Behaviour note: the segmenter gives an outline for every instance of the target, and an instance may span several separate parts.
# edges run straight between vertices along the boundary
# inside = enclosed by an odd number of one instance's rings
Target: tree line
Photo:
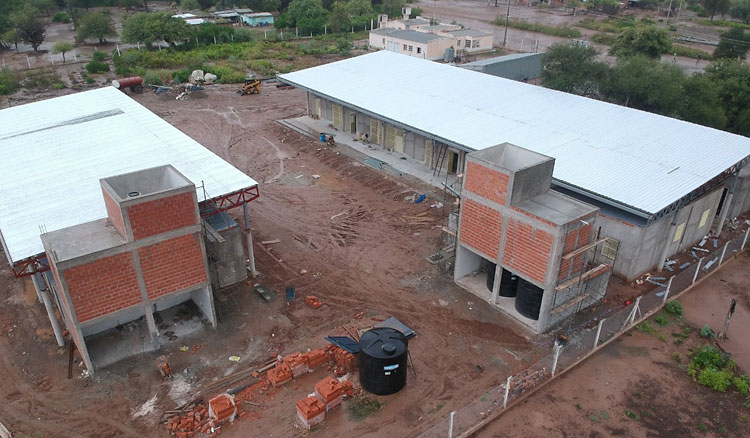
[[[722,42],[714,53],[715,61],[706,68],[704,73],[688,75],[679,65],[661,61],[660,56],[671,51],[671,42],[663,30],[650,26],[627,29],[620,34],[609,53],[616,56],[616,63],[612,66],[600,61],[598,52],[594,47],[559,44],[551,46],[544,56],[542,76],[543,86],[550,88],[667,116],[750,137],[750,65],[742,62],[748,49],[747,38],[742,30],[731,30],[722,36]]]

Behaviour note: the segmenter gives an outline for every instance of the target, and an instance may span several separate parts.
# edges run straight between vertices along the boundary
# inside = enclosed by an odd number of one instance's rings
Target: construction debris
[[[157,367],[164,378],[169,378],[171,375],[171,369],[169,364],[165,355],[162,355],[157,358],[156,363]]]
[[[282,242],[281,241],[281,240],[277,238],[277,239],[268,240],[264,241],[261,241],[261,244],[266,245],[274,244]]]
[[[306,304],[314,309],[317,309],[323,306],[323,304],[321,300],[317,297],[313,295],[308,295],[305,300]]]

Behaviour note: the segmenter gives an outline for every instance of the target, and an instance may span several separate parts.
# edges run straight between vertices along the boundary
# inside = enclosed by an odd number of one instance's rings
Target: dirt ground
[[[217,86],[183,101],[147,93],[134,98],[260,182],[261,197],[250,204],[259,280],[276,291],[276,298],[267,304],[246,285],[217,292],[217,302],[220,324],[216,330],[207,328],[174,339],[163,348],[177,377],[170,381],[162,381],[153,363],[156,353],[129,358],[83,379],[81,366],[74,365],[74,379],[67,380],[67,351],[56,347],[46,316],[29,282],[13,279],[6,264],[0,268],[0,296],[6,311],[0,314],[0,373],[7,381],[0,390],[0,420],[19,436],[67,437],[166,436],[166,428],[157,424],[163,411],[177,406],[203,385],[231,373],[263,363],[272,356],[326,346],[323,336],[342,333],[340,327],[346,323],[363,328],[375,324],[373,318],[395,315],[418,332],[409,345],[413,361],[406,389],[390,397],[373,397],[386,404],[370,418],[356,422],[347,417],[347,402],[314,433],[338,436],[373,436],[415,434],[472,400],[485,387],[495,386],[510,371],[522,368],[547,350],[529,342],[523,329],[500,318],[498,313],[452,283],[451,278],[425,259],[436,251],[444,212],[428,203],[414,204],[408,197],[433,189],[371,168],[345,154],[281,127],[273,121],[305,112],[304,92],[265,87],[260,95],[237,97],[232,86]],[[224,434],[243,438],[251,427],[255,436],[295,436],[303,432],[297,427],[294,401],[311,392],[314,383],[327,373],[323,370],[297,380],[264,399],[255,419],[242,420]],[[424,213],[435,220],[427,225],[409,226],[400,216]],[[302,302],[310,293],[320,297],[326,305],[315,311]],[[285,286],[295,286],[298,299],[287,306],[283,293]],[[264,246],[258,242],[280,238],[281,243]],[[227,360],[232,354],[242,357],[238,364]],[[363,319],[353,319],[358,312],[364,312]]]
[[[684,319],[669,317],[670,323],[663,328],[651,321],[666,340],[632,329],[632,336],[623,336],[563,376],[502,415],[476,436],[483,437],[588,437],[592,438],[615,437],[744,437],[750,435],[750,409],[743,406],[745,397],[731,389],[724,393],[716,392],[693,381],[685,370],[691,352],[709,342],[696,335],[699,329],[708,323],[716,331],[720,330],[732,298],[737,299],[738,305],[729,330],[729,340],[721,341],[720,346],[731,354],[742,374],[750,374],[750,347],[745,336],[750,329],[750,296],[746,286],[750,281],[750,257],[741,255],[678,299],[684,306]],[[677,347],[670,333],[681,332],[686,327],[691,327],[691,336]]]

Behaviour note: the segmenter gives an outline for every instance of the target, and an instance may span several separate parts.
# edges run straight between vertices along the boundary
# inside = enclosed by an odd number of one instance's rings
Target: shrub
[[[614,44],[618,36],[612,34],[604,33],[599,33],[591,36],[591,41],[601,44],[608,45],[610,46]]]
[[[665,317],[661,315],[657,315],[654,319],[655,322],[662,327],[667,325],[670,322]]]
[[[44,69],[28,73],[22,82],[23,87],[29,89],[42,89],[46,90],[51,89],[59,89],[64,88],[64,84],[62,83],[58,74],[53,70],[48,70]]]
[[[143,77],[143,83],[146,85],[162,85],[164,82],[161,76],[158,72],[154,71],[147,71],[145,75]]]
[[[690,57],[688,58],[698,59],[699,57],[704,60],[712,60],[713,56],[709,53],[701,50],[689,47],[673,44],[673,52],[679,56]]]
[[[691,362],[687,368],[687,373],[695,380],[702,385],[707,386],[717,391],[724,392],[733,381],[733,372],[735,365],[733,361],[725,354],[710,346],[705,346],[694,354]]]
[[[679,302],[675,300],[668,302],[665,306],[665,311],[670,314],[677,316],[681,316],[683,312],[683,307],[680,302]],[[688,329],[688,334],[689,332],[689,327]]]
[[[103,51],[94,51],[93,54],[93,60],[98,62],[102,62],[106,60],[107,58],[107,53]]]
[[[70,18],[66,12],[62,11],[54,13],[51,18],[52,22],[61,23],[68,23],[70,22]]]
[[[522,20],[510,19],[508,22],[508,27],[540,33],[555,36],[570,38],[577,38],[581,36],[581,32],[576,29],[564,26],[559,27],[528,22]],[[498,17],[490,23],[501,26],[505,25],[505,17]]]
[[[20,84],[20,75],[16,72],[6,67],[0,69],[0,95],[12,94],[19,88]]]
[[[88,72],[93,74],[98,73],[109,72],[110,69],[108,64],[106,63],[95,61],[90,61],[85,67]]]
[[[750,388],[750,375],[745,375],[733,378],[733,382],[734,384],[742,395],[747,395]]]
[[[710,325],[706,324],[700,331],[700,336],[703,338],[714,338],[715,334],[711,328]]]

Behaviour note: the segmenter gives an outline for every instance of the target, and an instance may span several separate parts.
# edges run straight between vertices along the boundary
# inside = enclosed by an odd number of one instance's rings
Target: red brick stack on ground
[[[349,396],[353,395],[353,386],[351,382],[347,381],[339,381],[338,379],[331,377],[327,377],[315,385],[315,394],[321,402],[325,403],[326,412],[339,405],[345,396]]]
[[[330,344],[328,348],[329,354],[333,355],[334,363],[333,373],[337,376],[342,376],[357,369],[357,364],[356,357],[352,354],[342,348]]]
[[[234,400],[230,395],[225,393],[226,394],[221,394],[209,400],[209,407],[208,412],[211,419],[215,421],[216,424],[220,424],[228,421],[233,423],[237,410]]]
[[[321,300],[317,297],[313,295],[308,295],[305,300],[306,304],[314,309],[318,309],[318,308],[323,306],[323,304]]]
[[[203,405],[198,405],[193,411],[170,418],[167,423],[167,428],[171,436],[175,436],[178,438],[191,438],[198,432],[209,433],[211,429],[211,421],[207,410]]]
[[[295,378],[303,374],[308,372],[310,370],[308,356],[298,352],[287,356],[283,360],[283,362],[288,365],[291,370],[293,377]]]
[[[277,387],[293,379],[293,375],[291,369],[287,363],[281,361],[272,369],[266,372],[266,374],[269,380],[274,387]]]
[[[325,418],[326,411],[325,406],[317,397],[311,396],[307,396],[296,403],[297,413],[298,417],[304,426],[308,429],[315,425],[322,423]]]
[[[304,354],[307,356],[309,369],[313,370],[329,362],[330,358],[326,350],[324,349],[315,349],[317,350],[312,350]]]

